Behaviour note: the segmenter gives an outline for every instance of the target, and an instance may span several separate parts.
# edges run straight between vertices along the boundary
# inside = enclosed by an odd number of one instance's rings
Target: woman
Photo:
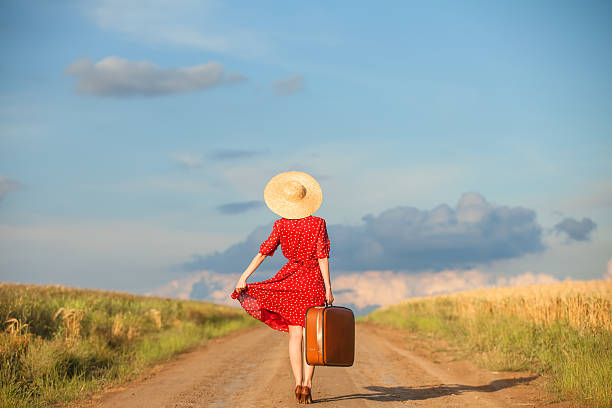
[[[264,190],[264,200],[271,210],[282,217],[274,222],[273,229],[267,240],[261,244],[259,251],[239,279],[231,296],[239,301],[248,314],[277,330],[289,333],[289,356],[296,384],[295,389],[296,400],[301,403],[312,403],[311,391],[314,367],[307,364],[303,357],[302,342],[306,311],[309,307],[324,305],[325,301],[331,305],[334,300],[331,287],[328,262],[330,243],[324,219],[312,215],[320,206],[322,199],[321,188],[314,178],[304,172],[290,171],[278,174],[269,181]],[[252,274],[266,257],[273,255],[279,244],[288,261],[275,276],[262,282],[246,283],[246,279]]]

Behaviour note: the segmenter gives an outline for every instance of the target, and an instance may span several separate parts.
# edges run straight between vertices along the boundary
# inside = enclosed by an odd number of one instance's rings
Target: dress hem
[[[289,332],[288,325],[305,327],[305,323],[301,324],[296,324],[287,320],[281,313],[268,309],[262,308],[256,298],[248,295],[246,290],[240,292],[234,291],[231,296],[233,298],[238,300],[243,308],[249,315],[267,325],[271,328],[278,331]]]

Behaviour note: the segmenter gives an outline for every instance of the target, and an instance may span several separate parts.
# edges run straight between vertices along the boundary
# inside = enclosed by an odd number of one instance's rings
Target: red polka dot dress
[[[305,317],[308,307],[324,305],[325,299],[325,286],[317,259],[329,257],[330,243],[324,219],[313,215],[299,219],[290,219],[282,218],[275,221],[272,232],[266,241],[261,244],[259,252],[265,255],[272,256],[280,243],[283,255],[289,260],[274,277],[264,281],[248,283],[246,288],[240,292],[234,290],[230,297],[238,300],[248,314],[277,330],[288,332],[288,325],[297,325],[305,327]]]

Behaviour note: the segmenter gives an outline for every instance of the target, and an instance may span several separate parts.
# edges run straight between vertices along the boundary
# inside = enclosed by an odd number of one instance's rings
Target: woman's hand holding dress
[[[246,289],[246,279],[242,277],[238,280],[238,281],[235,288],[239,292],[245,289]]]
[[[239,279],[235,287],[237,292],[241,292],[241,291],[246,289],[246,280],[259,266],[267,256],[258,252],[254,257],[251,262],[247,268],[243,273]]]

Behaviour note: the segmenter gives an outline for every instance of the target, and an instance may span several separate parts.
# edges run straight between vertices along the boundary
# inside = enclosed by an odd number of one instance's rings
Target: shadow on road
[[[313,400],[313,403],[357,399],[361,399],[379,401],[399,401],[422,400],[441,397],[449,395],[460,395],[467,392],[494,392],[502,389],[509,388],[524,383],[528,383],[537,378],[539,376],[530,376],[511,379],[504,379],[496,380],[486,385],[476,386],[453,384],[419,388],[399,386],[392,387],[378,386],[370,386],[364,387],[372,393],[349,394],[340,396]]]

